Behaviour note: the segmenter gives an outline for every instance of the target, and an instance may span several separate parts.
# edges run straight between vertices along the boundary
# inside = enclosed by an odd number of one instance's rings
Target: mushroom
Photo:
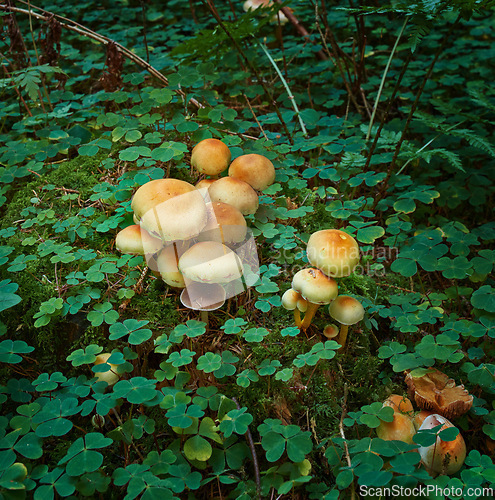
[[[230,177],[224,177],[214,182],[209,188],[208,193],[212,202],[221,202],[229,204],[237,208],[243,215],[254,214],[258,208],[259,204],[258,196],[252,187],[246,182]]]
[[[434,412],[427,410],[422,410],[420,411],[414,415],[413,419],[413,423],[414,423],[416,429],[419,430],[425,419],[429,416],[434,414]]]
[[[357,323],[363,319],[364,315],[364,309],[361,303],[355,298],[345,295],[340,295],[329,305],[329,312],[332,318],[333,318],[341,324],[340,333],[337,342],[342,345],[341,350],[345,345],[349,326]]]
[[[275,179],[275,169],[271,161],[267,158],[258,154],[247,154],[238,157],[232,162],[229,168],[228,173],[229,176],[243,181],[249,184],[254,190],[262,191],[272,184]]]
[[[410,397],[414,399],[416,403],[420,408],[429,410],[442,415],[450,419],[453,419],[469,411],[473,404],[473,396],[465,389],[463,385],[456,385],[456,382],[440,371],[434,368],[430,368],[425,374],[424,369],[413,370],[408,372],[405,379]]]
[[[123,253],[143,256],[158,253],[163,247],[163,242],[159,239],[152,236],[137,224],[128,226],[120,231],[119,232],[116,237],[115,244],[116,248]]]
[[[154,266],[160,275],[163,281],[169,286],[177,288],[184,288],[186,285],[183,276],[178,267],[178,262],[181,255],[188,249],[188,245],[183,243],[175,243],[164,248],[158,255]]]
[[[233,206],[226,203],[218,202],[213,202],[207,205],[208,211],[208,221],[205,227],[197,238],[200,241],[216,241],[227,245],[241,242],[245,239],[247,231],[247,224],[244,217],[240,211]]]
[[[305,331],[310,325],[316,311],[320,305],[328,304],[338,295],[338,286],[335,280],[326,276],[320,269],[307,268],[299,271],[294,275],[292,282],[292,288],[299,293],[307,302],[307,310],[303,321],[299,327]]]
[[[227,145],[217,139],[211,138],[200,141],[193,149],[191,156],[191,165],[201,173],[213,176],[216,176],[227,168],[231,158],[231,153]]]
[[[413,436],[417,433],[410,415],[398,412],[394,412],[392,423],[381,420],[379,425],[376,429],[378,438],[385,440],[398,440],[409,444],[413,444]]]
[[[300,307],[299,309],[298,304],[302,297],[298,292],[291,288],[283,293],[281,300],[281,304],[284,309],[294,311],[294,320],[297,327],[301,327]],[[300,304],[304,307],[303,303]]]
[[[206,190],[218,179],[206,178],[199,181],[195,184],[196,189],[200,190],[202,189],[206,189]]]
[[[194,282],[188,283],[187,287],[182,292],[180,296],[181,303],[187,308],[200,311],[201,315],[201,321],[205,322],[208,326],[208,312],[218,309],[225,303],[226,294],[224,288],[220,284],[212,283],[203,283]]]
[[[158,237],[164,241],[187,240],[197,236],[207,223],[207,211],[205,202],[200,192],[192,185],[184,181],[166,178],[150,181],[139,188],[134,195],[131,206],[141,227],[145,229],[152,235]]]
[[[120,375],[116,371],[118,365],[107,363],[107,359],[108,360],[112,354],[110,353],[104,353],[97,355],[94,364],[95,367],[104,363],[110,367],[105,371],[98,371],[94,372],[94,376],[100,381],[104,381],[110,386],[114,385],[119,379]]]
[[[333,324],[330,324],[326,325],[323,331],[323,335],[329,340],[335,340],[339,333],[339,329],[337,325]]]
[[[243,9],[246,13],[250,10],[255,10],[261,7],[266,8],[274,6],[273,1],[269,0],[246,0],[243,4]],[[271,22],[277,21],[277,18],[281,25],[285,24],[289,21],[287,17],[281,10],[274,15],[270,19]]]
[[[420,446],[418,450],[421,456],[422,461],[430,475],[434,476],[442,474],[448,475],[453,474],[461,468],[464,462],[466,455],[466,447],[465,442],[460,432],[453,441],[443,441],[438,434],[443,430],[451,427],[455,427],[448,419],[438,414],[434,414],[425,418],[419,430],[430,429],[441,426],[437,433],[436,442],[429,446]]]
[[[180,257],[178,265],[179,269],[187,280],[203,283],[228,283],[234,280],[241,278],[243,273],[243,266],[239,257],[228,247],[218,242],[209,241],[197,243],[190,248]]]
[[[350,275],[359,262],[360,258],[358,245],[355,239],[350,235],[340,230],[330,229],[315,232],[310,236],[307,246],[307,255],[309,263],[323,271],[326,275],[339,278]]]
[[[411,401],[407,397],[395,394],[392,394],[387,398],[383,404],[384,407],[392,407],[395,412],[405,413],[409,414],[414,411]]]

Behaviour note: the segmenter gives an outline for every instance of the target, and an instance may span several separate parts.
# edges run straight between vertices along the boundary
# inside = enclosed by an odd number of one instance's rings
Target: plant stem
[[[284,86],[297,116],[304,136],[307,137],[307,132],[306,128],[299,111],[297,104],[293,95],[286,81],[277,65],[269,53],[265,45],[261,42],[260,46],[266,55],[273,66]]]
[[[294,318],[296,326],[296,327],[301,328],[301,323],[302,323],[299,309],[296,307],[294,310]]]
[[[407,16],[406,18],[393,47],[385,68],[380,84],[377,95],[376,100],[374,104],[370,121],[366,137],[366,141],[368,141],[370,137],[375,116],[378,106],[381,95],[392,60],[398,45],[400,39],[405,29],[409,19]]]
[[[343,350],[346,343],[346,341],[348,333],[349,326],[347,325],[343,325],[342,323],[341,327],[337,341],[341,346],[340,350],[339,351]]]
[[[319,307],[319,304],[315,304],[308,301],[308,307],[303,321],[301,324],[300,329],[305,330],[309,327],[316,311]]]

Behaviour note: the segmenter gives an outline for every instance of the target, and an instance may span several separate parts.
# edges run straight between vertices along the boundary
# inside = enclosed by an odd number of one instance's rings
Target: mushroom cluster
[[[349,276],[353,271],[359,262],[359,248],[355,238],[343,231],[335,229],[327,229],[313,233],[309,239],[307,246],[307,253],[308,261],[313,267],[303,269],[294,275],[290,289],[286,291],[282,298],[282,306],[289,310],[294,310],[295,323],[300,329],[305,330],[310,326],[316,311],[320,305],[329,305],[329,312],[332,318],[340,324],[340,333],[335,325],[328,325],[323,332],[327,338],[334,338],[344,347],[346,342],[348,327],[361,321],[364,316],[364,309],[361,303],[355,298],[345,295],[338,295],[338,285],[334,278]],[[305,312],[305,319],[301,321],[300,312]]]
[[[415,413],[411,401],[407,398],[393,393],[383,404],[383,407],[392,407],[394,411],[392,422],[381,421],[376,430],[378,438],[385,440],[398,440],[414,445],[413,436],[419,431],[435,429],[435,442],[428,446],[418,446],[418,452],[426,469],[431,476],[442,474],[448,475],[453,474],[459,470],[464,462],[466,455],[466,447],[464,439],[460,433],[451,441],[446,441],[441,438],[440,432],[446,429],[455,427],[447,418],[431,411],[423,410]]]
[[[256,246],[243,216],[255,213],[259,204],[257,190],[263,190],[274,182],[275,170],[270,160],[259,154],[246,154],[235,159],[230,165],[231,153],[228,147],[219,139],[205,139],[192,148],[191,165],[200,173],[211,177],[202,180],[195,186],[184,181],[172,178],[155,179],[137,188],[131,203],[135,225],[129,226],[119,232],[116,238],[116,247],[120,252],[145,256],[150,269],[156,273],[171,287],[182,289],[181,302],[188,308],[201,311],[202,320],[207,321],[207,312],[221,307],[226,299],[243,292],[248,287],[255,283],[259,274]],[[229,167],[228,176],[221,178],[217,177]]]

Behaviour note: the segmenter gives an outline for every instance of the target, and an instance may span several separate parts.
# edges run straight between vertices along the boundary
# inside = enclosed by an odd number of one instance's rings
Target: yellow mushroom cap
[[[119,380],[120,376],[115,372],[118,366],[114,364],[108,363],[110,369],[106,371],[102,372],[94,372],[94,376],[100,381],[105,381],[110,386],[115,384]],[[100,353],[96,358],[94,364],[95,366],[100,364],[107,363],[107,361],[110,357],[112,353]]]
[[[329,276],[336,277],[342,277],[350,275],[359,262],[360,258],[358,245],[355,239],[351,236],[343,231],[331,229],[314,232],[308,240],[307,251],[308,261]]]
[[[400,395],[396,394],[392,394],[384,401],[383,406],[386,407],[392,407],[395,412],[406,413],[410,413],[414,411],[411,401],[407,397]]]
[[[275,169],[271,161],[267,158],[258,154],[247,154],[237,157],[231,164],[228,173],[229,176],[243,181],[249,184],[253,189],[261,191],[265,189],[273,183],[275,179]]]
[[[241,278],[243,271],[243,266],[239,257],[230,249],[226,246],[218,242],[210,241],[195,244],[190,248],[180,257],[178,265],[179,269],[186,279],[197,282],[206,283],[226,283]]]
[[[173,244],[163,249],[158,255],[156,259],[155,266],[156,269],[159,273],[163,281],[170,286],[178,288],[185,288],[185,283],[184,278],[178,267],[178,263],[180,256],[184,253],[185,249],[181,251],[180,246]]]
[[[202,179],[195,184],[196,189],[207,189],[218,179]]]
[[[296,291],[291,288],[290,287],[282,296],[281,301],[282,307],[287,310],[292,310],[296,309],[298,300],[301,298],[300,294]]]
[[[429,446],[419,447],[418,451],[424,464],[430,475],[445,474],[450,475],[458,471],[463,465],[466,455],[466,444],[460,432],[453,441],[444,441],[439,437],[437,432],[436,442]],[[419,429],[419,430],[428,429],[432,429],[440,425],[442,426],[438,432],[450,427],[455,427],[449,420],[439,414],[434,414],[426,417]]]
[[[245,239],[247,231],[247,224],[244,217],[240,211],[233,206],[226,203],[218,202],[214,202],[207,204],[208,216],[208,220],[207,224],[198,237],[198,241],[217,241],[225,244],[238,243]]]
[[[329,312],[332,317],[340,323],[344,325],[354,325],[363,319],[365,311],[361,303],[355,298],[345,295],[340,295],[329,305]]]
[[[185,240],[192,238],[198,235],[206,224],[207,220],[206,204],[199,190],[187,182],[175,179],[158,179],[146,183],[137,190],[132,200],[131,206],[141,226],[151,234],[160,238],[164,241]]]
[[[292,288],[300,293],[303,298],[312,303],[321,305],[330,303],[338,295],[338,286],[335,280],[327,276],[318,269],[310,268],[299,270],[294,276],[292,282]]]
[[[226,169],[231,159],[231,153],[228,147],[221,141],[217,139],[211,138],[200,142],[193,148],[191,156],[191,165],[200,172],[209,175],[217,175]]]
[[[225,177],[216,181],[209,187],[208,192],[212,202],[222,202],[236,207],[243,215],[254,214],[258,208],[259,203],[258,196],[252,187],[246,182],[230,177]]]
[[[150,235],[146,230],[135,224],[128,226],[119,232],[116,237],[115,244],[116,248],[123,253],[138,255],[148,255],[153,254],[159,251],[163,248],[163,243],[161,240]]]

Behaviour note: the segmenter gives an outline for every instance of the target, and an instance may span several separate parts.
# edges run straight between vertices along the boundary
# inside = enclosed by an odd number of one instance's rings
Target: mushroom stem
[[[294,318],[296,327],[300,328],[302,322],[299,309],[296,307],[294,310]]]
[[[305,330],[309,327],[311,323],[315,313],[319,306],[319,304],[316,304],[308,301],[308,306],[304,319],[300,325],[300,329]]]
[[[343,349],[345,345],[349,327],[350,326],[342,324],[341,327],[339,335],[337,339],[337,341],[340,345],[341,343],[341,349],[340,347],[339,351]]]
[[[208,327],[209,321],[208,315],[208,311],[204,311],[204,310],[200,312],[200,317],[202,322],[206,323],[206,327]]]

